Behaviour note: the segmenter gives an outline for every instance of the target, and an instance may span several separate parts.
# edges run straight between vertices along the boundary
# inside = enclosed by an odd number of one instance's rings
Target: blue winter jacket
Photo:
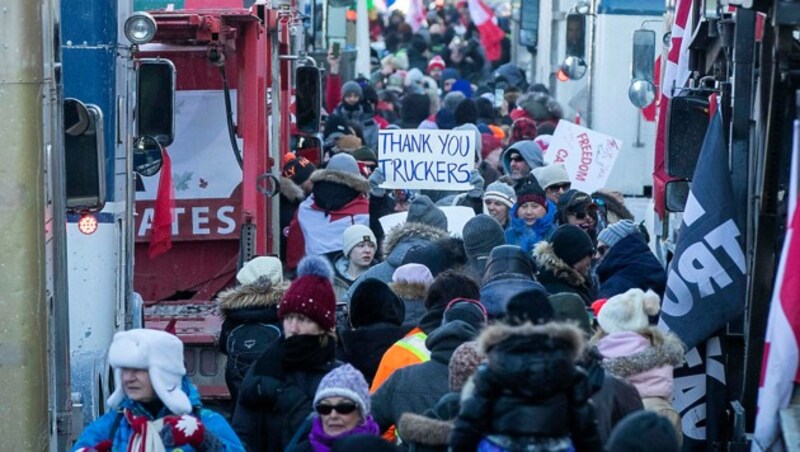
[[[509,215],[510,221],[505,233],[506,244],[519,246],[526,253],[531,253],[535,245],[541,241],[548,240],[556,229],[555,220],[557,206],[549,200],[547,200],[547,213],[543,218],[539,218],[532,226],[527,226],[524,220],[517,216],[518,204],[514,204]]]
[[[155,420],[140,404],[131,400],[126,395],[118,409],[107,413],[96,420],[86,427],[73,447],[73,451],[85,447],[92,447],[105,440],[111,439],[112,429],[120,416],[112,442],[112,452],[126,452],[133,430],[122,413],[122,409],[129,408],[138,416],[145,415]],[[181,389],[188,395],[195,414],[199,413],[199,417],[206,430],[214,434],[224,446],[223,450],[227,452],[241,451],[245,450],[242,444],[232,428],[222,415],[202,407],[199,393],[194,385],[184,375]],[[165,406],[156,418],[159,418],[173,414]],[[191,446],[187,445],[176,449],[185,452],[196,451]]]

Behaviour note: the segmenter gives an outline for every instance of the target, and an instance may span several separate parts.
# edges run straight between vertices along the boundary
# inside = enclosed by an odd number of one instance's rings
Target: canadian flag
[[[661,96],[658,101],[658,109],[657,130],[655,148],[655,155],[654,182],[657,193],[663,193],[666,183],[671,179],[666,172],[665,159],[666,142],[665,144],[667,114],[669,100],[672,96],[672,87],[683,88],[691,75],[688,66],[689,55],[688,48],[691,39],[684,39],[684,34],[691,31],[693,26],[691,10],[693,1],[689,0],[678,0],[675,9],[674,21],[671,32],[671,41],[668,53],[664,77],[660,85]],[[659,216],[663,218],[665,211],[664,196],[654,196],[655,209]]]
[[[148,253],[151,260],[167,251],[172,247],[172,239],[171,234],[175,205],[171,166],[171,160],[165,147],[162,151],[163,161],[160,176],[156,200],[154,208],[154,216]]]
[[[495,62],[501,58],[501,42],[505,35],[504,31],[498,26],[493,10],[485,4],[483,0],[468,0],[468,7],[469,13],[473,22],[476,26],[480,35],[481,44],[484,48],[487,59],[491,62]]]
[[[771,302],[764,348],[758,398],[758,407],[752,447],[752,451],[783,450],[779,424],[779,411],[788,406],[795,383],[800,381],[798,377],[798,353],[800,337],[800,270],[800,212],[797,208],[798,194],[798,165],[800,161],[800,121],[794,120],[794,139],[789,193],[788,223]]]

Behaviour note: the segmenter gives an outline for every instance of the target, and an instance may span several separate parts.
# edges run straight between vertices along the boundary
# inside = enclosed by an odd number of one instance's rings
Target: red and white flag
[[[800,252],[800,212],[797,208],[798,194],[798,166],[800,159],[800,121],[795,120],[792,164],[791,169],[789,196],[788,224],[770,306],[759,387],[758,408],[752,447],[751,451],[776,451],[783,450],[780,432],[779,419],[779,411],[788,406],[795,383],[800,382],[799,367],[800,332]]]
[[[162,151],[162,157],[163,161],[160,173],[157,195],[154,208],[154,213],[149,248],[149,258],[153,259],[167,251],[172,247],[172,225],[174,217],[175,205],[174,187],[172,179],[171,160],[165,147]]]
[[[487,59],[491,62],[495,62],[502,57],[501,42],[505,35],[504,31],[497,25],[497,21],[493,10],[485,4],[483,0],[468,0],[468,8],[471,19],[476,26],[480,35],[481,44],[484,48]]]
[[[673,86],[677,88],[684,87],[688,80],[690,73],[688,66],[689,55],[688,48],[691,39],[684,39],[685,34],[691,32],[693,26],[691,10],[693,1],[689,0],[678,0],[675,9],[675,13],[671,33],[671,42],[668,54],[664,77],[660,86],[661,95],[658,101],[658,119],[655,149],[655,161],[654,176],[655,192],[663,195],[665,184],[670,178],[666,172],[665,161],[665,146],[667,111],[669,100],[672,96]],[[664,196],[656,196],[654,200],[655,204],[655,209],[659,216],[664,217]]]
[[[422,0],[409,0],[408,6],[405,12],[406,16],[406,22],[412,29],[416,33],[426,20],[426,9]]]

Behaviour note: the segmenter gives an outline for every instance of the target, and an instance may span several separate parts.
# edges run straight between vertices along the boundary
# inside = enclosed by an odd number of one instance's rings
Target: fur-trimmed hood
[[[304,190],[298,185],[290,179],[285,177],[281,176],[279,181],[280,191],[281,195],[287,199],[292,202],[298,203],[303,201],[306,197]]]
[[[646,330],[638,333],[648,339],[652,346],[637,353],[611,358],[603,359],[603,366],[614,375],[625,378],[665,366],[680,367],[684,362],[684,348],[679,338],[675,334],[664,333],[655,327],[648,327]]]
[[[453,421],[444,421],[431,418],[421,415],[408,412],[402,415],[398,423],[398,433],[405,443],[414,443],[429,446],[447,446],[450,434],[454,426]]]
[[[218,295],[220,315],[224,318],[232,311],[243,308],[255,308],[275,306],[277,307],[288,285],[273,286],[268,283],[264,284],[256,284],[239,286],[225,290]]]
[[[428,286],[421,283],[411,283],[402,281],[400,282],[395,282],[389,283],[389,286],[396,295],[405,300],[424,300],[428,291]]]
[[[585,277],[566,263],[566,262],[556,255],[551,243],[546,241],[541,241],[535,247],[533,253],[534,259],[540,271],[549,272],[556,278],[572,286],[584,286],[587,281]]]
[[[342,171],[327,169],[318,169],[312,173],[310,180],[315,183],[325,181],[344,185],[363,194],[369,193],[370,189],[369,182],[362,175],[357,175]]]
[[[431,242],[440,239],[448,237],[448,232],[444,230],[423,223],[413,222],[407,222],[391,229],[386,235],[382,247],[383,256],[389,256],[396,247],[402,242],[408,239],[416,238]]]
[[[583,354],[585,345],[582,332],[578,327],[570,323],[552,322],[541,325],[534,325],[529,322],[518,326],[513,326],[502,323],[498,323],[485,329],[478,339],[479,348],[481,353],[487,356],[492,348],[512,338],[518,337],[527,338],[532,338],[538,336],[546,336],[550,338],[563,341],[569,345],[570,356],[573,361]]]

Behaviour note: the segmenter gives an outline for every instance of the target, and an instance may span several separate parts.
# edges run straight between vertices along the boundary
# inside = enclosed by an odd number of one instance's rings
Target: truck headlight
[[[145,44],[151,41],[155,36],[157,29],[156,21],[151,15],[146,12],[135,12],[125,21],[124,28],[124,34],[131,43],[138,45]]]

